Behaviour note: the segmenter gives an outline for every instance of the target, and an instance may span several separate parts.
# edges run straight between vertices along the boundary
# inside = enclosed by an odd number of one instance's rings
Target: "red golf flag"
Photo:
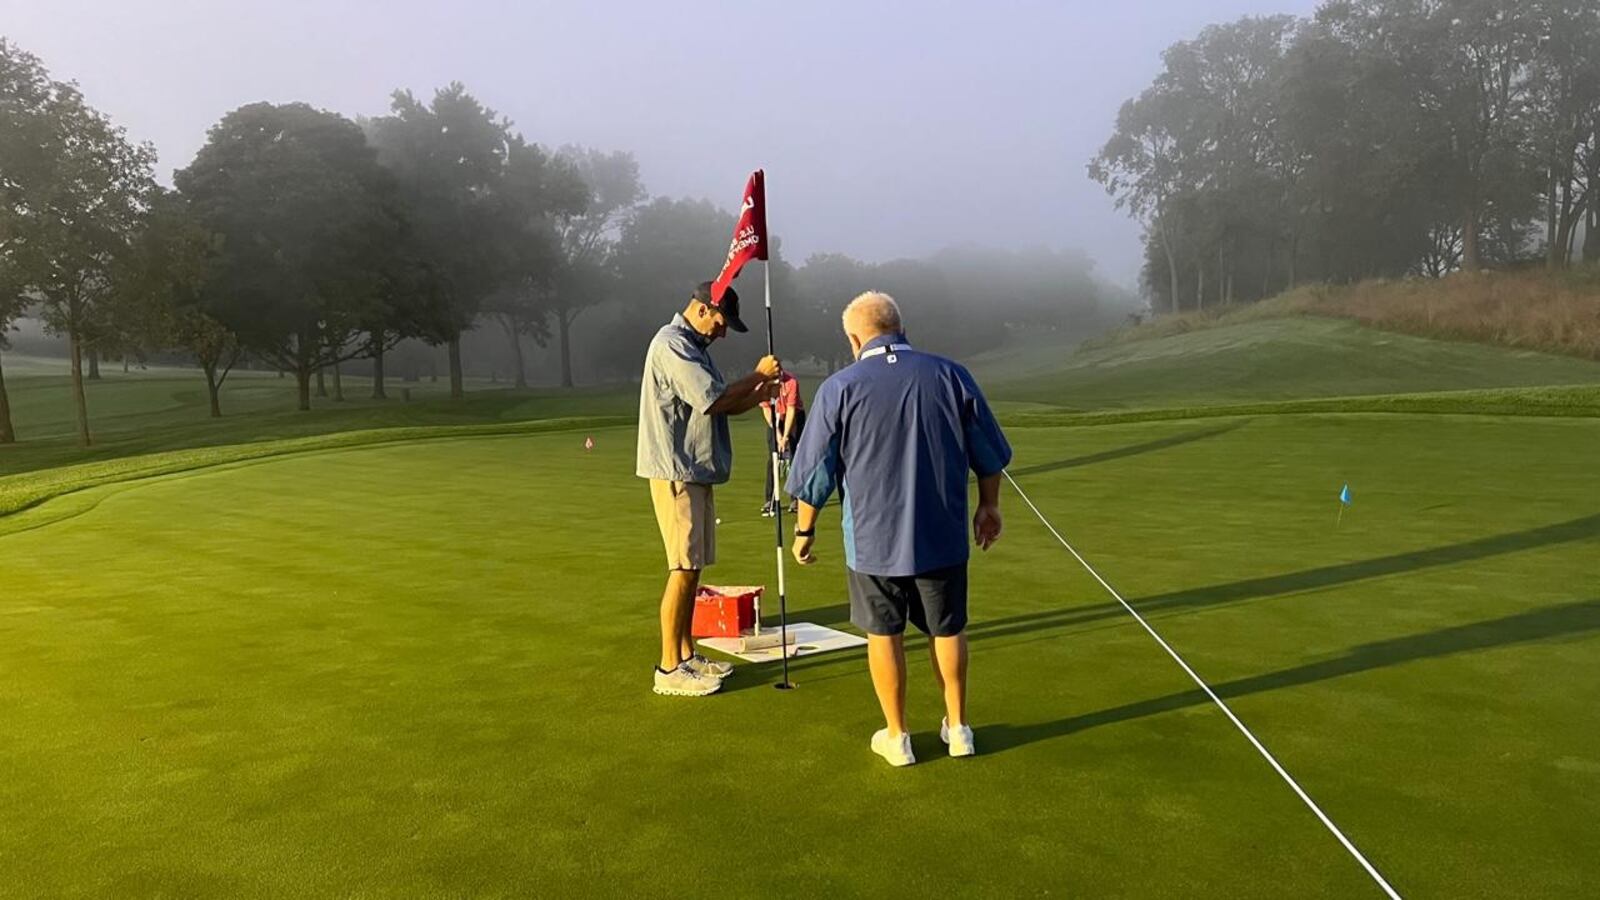
[[[756,170],[750,177],[745,191],[740,213],[733,235],[724,268],[713,284],[712,291],[713,303],[719,302],[726,288],[739,274],[746,262],[752,259],[768,260],[768,242],[764,190],[764,170]]]

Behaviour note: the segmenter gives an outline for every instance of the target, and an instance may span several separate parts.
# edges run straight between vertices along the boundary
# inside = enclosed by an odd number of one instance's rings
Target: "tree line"
[[[1345,282],[1374,277],[1438,277],[1455,271],[1542,264],[1554,269],[1600,260],[1600,0],[1329,0],[1310,17],[1252,17],[1212,27],[1164,52],[1162,71],[1148,88],[1121,108],[1114,132],[1087,169],[1146,229],[1145,286],[1157,308],[1175,311],[1262,298],[1306,281]]]
[[[342,400],[341,367],[358,359],[371,370],[374,398],[385,398],[385,359],[403,341],[446,348],[451,397],[465,394],[464,334],[493,328],[509,346],[514,385],[527,386],[524,341],[556,347],[563,386],[574,384],[574,355],[590,352],[599,378],[635,377],[648,336],[722,260],[735,219],[726,209],[705,201],[648,197],[631,153],[537,144],[455,82],[424,99],[396,90],[385,116],[354,119],[302,103],[251,103],[229,112],[209,130],[205,144],[166,189],[154,177],[156,154],[86,103],[76,85],[53,79],[39,59],[0,37],[0,350],[9,325],[28,315],[67,340],[80,443],[92,441],[85,388],[101,360],[156,355],[193,362],[205,376],[213,417],[222,415],[222,386],[244,361],[294,376],[300,410],[311,409],[314,383],[329,371]],[[1107,315],[1087,258],[1075,253],[957,249],[925,259],[869,264],[841,255],[818,255],[797,268],[782,257],[780,241],[771,272],[788,354],[841,364],[837,314],[851,295],[870,287],[901,291],[923,311],[924,332],[953,352],[974,352],[1000,344],[1008,328],[1077,326]],[[15,441],[0,367],[0,442]],[[574,339],[574,325],[585,315],[596,323],[586,340]],[[744,278],[749,309],[761,302]]]

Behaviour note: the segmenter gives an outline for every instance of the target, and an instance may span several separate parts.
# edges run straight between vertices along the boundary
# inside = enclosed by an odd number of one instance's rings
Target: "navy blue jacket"
[[[842,526],[847,566],[859,573],[885,576],[910,576],[964,563],[969,559],[968,490],[969,472],[985,478],[1000,473],[1011,461],[1011,449],[970,372],[951,360],[911,348],[902,335],[878,337],[863,347],[860,359],[828,378],[818,389],[792,463],[787,489],[793,497],[820,508],[837,488],[842,494]]]

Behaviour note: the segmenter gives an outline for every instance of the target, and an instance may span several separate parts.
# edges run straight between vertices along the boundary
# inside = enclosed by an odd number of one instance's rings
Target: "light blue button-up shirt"
[[[659,330],[648,347],[641,384],[636,475],[643,478],[709,484],[725,483],[731,474],[732,446],[727,416],[706,412],[725,390],[724,379],[709,353],[709,339],[693,329],[680,313]]]

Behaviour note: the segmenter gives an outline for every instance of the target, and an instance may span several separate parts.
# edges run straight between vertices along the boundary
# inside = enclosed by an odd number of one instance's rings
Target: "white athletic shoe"
[[[948,745],[950,757],[965,757],[975,755],[976,751],[973,732],[969,726],[963,724],[952,730],[948,727],[947,718],[941,720],[941,724],[939,733],[941,741]]]
[[[722,683],[720,679],[700,675],[685,662],[670,672],[663,672],[658,669],[654,672],[654,692],[661,695],[697,697],[710,695],[721,689]]]
[[[887,728],[878,730],[872,737],[871,746],[873,752],[881,756],[893,766],[900,767],[912,765],[915,761],[909,733],[903,733],[897,738],[890,737]]]
[[[710,660],[697,653],[683,662],[703,677],[722,679],[730,677],[734,670],[734,666],[726,662]]]

